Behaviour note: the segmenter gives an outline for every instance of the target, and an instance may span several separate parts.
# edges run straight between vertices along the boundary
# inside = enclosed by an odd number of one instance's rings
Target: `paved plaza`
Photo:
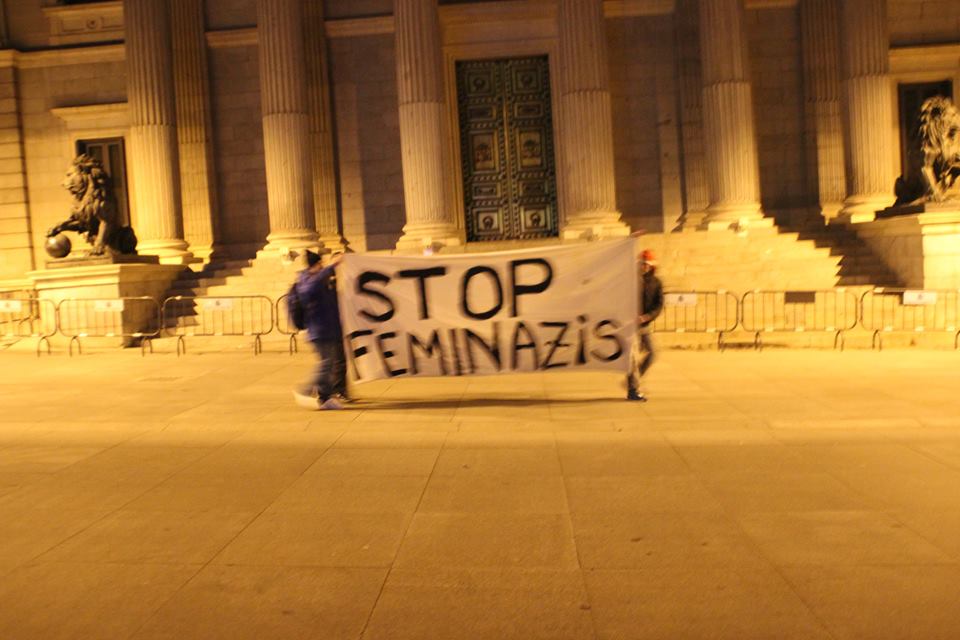
[[[27,348],[0,354],[0,639],[109,639],[554,639],[955,639],[960,632],[960,352],[926,350],[846,351],[665,351],[651,374],[648,404],[625,403],[621,380],[610,374],[561,374],[375,382],[355,388],[360,401],[344,411],[310,412],[294,407],[289,390],[312,368],[311,356],[234,350],[177,357],[168,352],[142,358],[135,349],[37,358]]]

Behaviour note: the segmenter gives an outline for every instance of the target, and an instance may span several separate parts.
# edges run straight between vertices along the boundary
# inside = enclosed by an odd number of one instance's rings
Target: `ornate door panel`
[[[547,56],[530,58],[457,62],[457,81],[467,240],[477,241],[547,237],[558,235],[554,155],[551,118],[551,107]]]

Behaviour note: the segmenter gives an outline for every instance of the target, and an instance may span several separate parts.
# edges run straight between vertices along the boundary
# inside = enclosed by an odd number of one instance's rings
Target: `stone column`
[[[558,0],[559,56],[557,71],[559,131],[561,135],[560,200],[565,208],[563,219],[562,237],[566,239],[628,235],[629,229],[621,220],[616,204],[612,122],[602,0]]]
[[[677,37],[679,88],[679,104],[681,136],[684,204],[681,224],[683,228],[698,228],[703,222],[710,202],[704,155],[703,116],[702,102],[703,93],[696,0],[678,0],[675,14]]]
[[[206,261],[214,251],[217,229],[217,208],[215,174],[211,136],[210,103],[207,58],[202,0],[170,0],[172,28],[174,81],[176,97],[184,235],[194,255]]]
[[[328,72],[328,59],[322,0],[306,0],[304,5],[308,95],[309,104],[313,191],[316,229],[323,245],[333,249],[345,247],[345,242],[339,229],[336,173]]]
[[[807,140],[809,188],[811,194],[815,194],[822,215],[828,221],[836,217],[843,204],[846,193],[845,184],[840,65],[840,44],[839,33],[840,9],[835,0],[802,0],[800,7],[801,41],[803,54]]]
[[[302,0],[258,0],[259,61],[266,179],[270,232],[266,249],[283,251],[289,248],[314,246],[318,243],[315,227],[309,129],[309,119]]]
[[[126,0],[124,6],[126,37],[128,100],[130,113],[129,160],[134,196],[134,228],[139,240],[138,251],[144,254],[158,255],[163,263],[185,262],[191,258],[183,234],[181,211],[179,160],[178,156],[169,8],[167,0]]]
[[[744,0],[710,0],[699,2],[699,29],[702,63],[703,91],[703,110],[706,168],[710,198],[705,224],[708,229],[724,229],[732,227],[768,225],[773,221],[765,221],[761,213],[758,164],[747,46],[744,24]]]
[[[846,170],[847,196],[840,214],[842,219],[853,221],[872,220],[876,211],[892,204],[894,181],[893,161],[894,145],[890,82],[888,76],[889,45],[886,0],[846,0],[842,3],[841,36],[846,106]]]
[[[403,250],[419,250],[428,245],[460,245],[460,233],[445,200],[443,160],[443,129],[444,106],[440,31],[437,0],[394,0],[395,37],[401,147],[405,205],[407,222],[396,248]]]

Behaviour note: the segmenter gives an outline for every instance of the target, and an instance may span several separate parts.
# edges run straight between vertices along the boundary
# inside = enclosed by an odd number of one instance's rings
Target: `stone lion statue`
[[[93,157],[82,153],[74,159],[62,185],[70,192],[74,200],[70,216],[67,220],[50,228],[47,233],[47,237],[53,237],[64,231],[72,231],[85,235],[86,239],[92,246],[90,255],[102,255],[109,249],[117,253],[126,254],[136,253],[137,239],[131,227],[121,225],[119,218],[119,211],[112,191],[110,178],[99,161]]]
[[[940,202],[960,197],[960,117],[960,112],[948,97],[937,96],[927,99],[921,106],[918,131],[919,143],[919,156],[922,163],[917,174],[898,177],[896,186],[897,204],[914,204],[927,201]]]

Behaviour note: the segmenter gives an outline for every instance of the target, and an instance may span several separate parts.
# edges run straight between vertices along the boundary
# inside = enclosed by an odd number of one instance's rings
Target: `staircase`
[[[838,286],[885,286],[894,287],[900,284],[897,277],[886,265],[850,227],[837,223],[826,226],[819,215],[811,215],[799,222],[785,221],[777,224],[782,231],[796,233],[800,239],[812,241],[817,248],[829,248],[831,255],[840,256],[840,266]]]
[[[745,232],[723,231],[685,231],[643,235],[637,245],[652,249],[659,260],[658,274],[667,288],[677,290],[725,290],[740,294],[755,289],[778,290],[822,290],[836,287],[897,286],[897,278],[870,250],[851,228],[839,225],[825,226],[818,216],[801,222],[785,223],[777,227],[749,228]],[[227,260],[210,263],[199,271],[186,270],[172,285],[167,295],[190,297],[266,296],[275,301],[287,292],[301,265],[284,263],[277,257],[271,255],[252,260]]]

